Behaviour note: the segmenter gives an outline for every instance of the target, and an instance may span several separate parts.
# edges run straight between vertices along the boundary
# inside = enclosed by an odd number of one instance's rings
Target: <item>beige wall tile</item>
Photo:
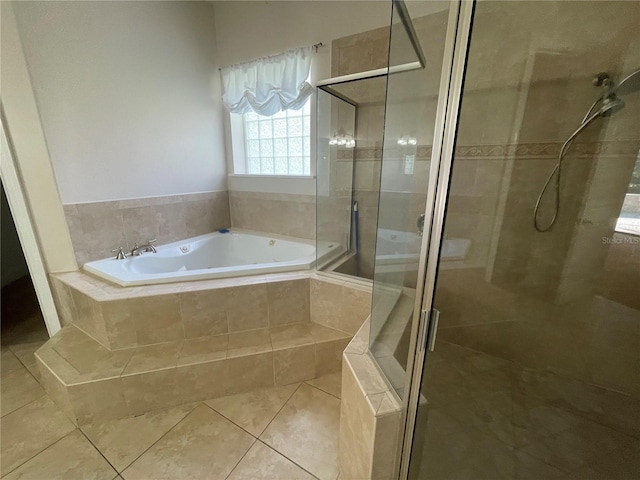
[[[266,284],[256,284],[258,285],[242,286],[224,290],[227,296],[225,300],[227,307],[227,315],[229,332],[236,332],[267,327],[269,326],[269,317],[267,291]]]
[[[179,355],[181,351],[182,345],[182,341],[175,341],[159,344],[139,347],[135,350],[122,374],[129,375],[174,367],[177,365]]]
[[[102,314],[107,332],[110,347],[116,349],[137,346],[138,342],[135,323],[130,311],[131,301],[125,300],[116,300],[101,303]]]
[[[52,292],[55,302],[57,311],[62,325],[73,323],[74,319],[77,315],[71,291],[68,285],[53,276],[49,276],[49,282],[52,288]]]
[[[185,340],[182,344],[179,355],[177,365],[181,366],[225,359],[227,353],[228,339],[227,335],[215,335],[217,336],[189,339]]]
[[[269,352],[272,350],[271,337],[268,329],[260,329],[256,330],[229,334],[228,339],[227,358],[232,358]]]
[[[104,321],[102,316],[102,312],[98,303],[90,297],[74,289],[71,289],[72,296],[76,309],[76,315],[74,322],[77,326],[90,335],[96,340],[104,345],[109,345],[109,340]]]
[[[269,388],[274,386],[273,367],[273,353],[269,352],[255,355],[227,359],[229,367],[229,385],[231,390],[229,394],[239,393],[261,388]]]
[[[221,289],[217,290],[209,290],[193,292],[187,292],[179,294],[181,312],[186,338],[190,338],[228,333],[228,329],[226,309],[227,302],[226,297],[227,289]]]
[[[297,280],[279,282],[269,282],[267,285],[269,308],[269,324],[272,326],[309,321],[309,279]]]
[[[316,343],[316,352],[315,375],[320,376],[341,371],[342,363],[342,355],[351,339],[345,338],[320,343]]]
[[[177,377],[176,368],[175,368],[120,377],[124,391],[124,395],[130,415],[137,415],[158,409],[176,405],[183,403],[183,399],[182,392],[177,389]]]
[[[308,345],[304,346],[273,351],[275,383],[277,385],[285,385],[315,378],[315,345]]]
[[[314,339],[311,333],[310,322],[305,322],[303,323],[270,328],[270,331],[272,346],[274,350],[286,349],[288,348],[314,344]]]
[[[176,383],[181,399],[181,403],[185,403],[199,401],[209,398],[215,398],[227,395],[233,392],[234,379],[229,373],[229,362],[226,360],[219,360],[181,366],[177,367],[177,378]]]
[[[79,425],[99,421],[116,418],[122,418],[128,416],[128,410],[120,378],[111,378],[113,379],[91,382],[69,386],[67,391]]]
[[[105,303],[103,313],[107,315],[106,322],[113,334],[112,339],[112,348],[123,348],[132,346],[132,336],[131,325],[135,328],[135,345],[145,345],[183,339],[184,333],[180,311],[180,306],[177,293],[150,297],[142,297]]]
[[[370,314],[371,302],[371,293],[347,286],[331,283],[316,279],[310,279],[310,303],[311,321],[326,326],[352,334],[356,333]]]
[[[157,239],[160,245],[226,228],[231,225],[230,219],[228,193],[224,191],[159,197],[144,198],[82,204],[65,205],[64,209],[77,259],[80,264],[112,256],[111,249],[121,246],[129,251],[136,242],[141,243],[151,239]]]
[[[371,478],[371,474],[375,426],[375,418],[363,393],[358,386],[358,382],[349,366],[345,364],[342,371],[342,389],[340,416],[339,461],[341,474],[345,479],[358,478]]]
[[[309,239],[315,238],[315,197],[307,195],[290,195],[234,191],[229,194],[229,201],[231,213],[231,223],[233,227]]]

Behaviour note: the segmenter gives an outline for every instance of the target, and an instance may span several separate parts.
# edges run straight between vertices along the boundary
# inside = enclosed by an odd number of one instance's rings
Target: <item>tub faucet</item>
[[[117,254],[115,258],[118,260],[125,259],[127,258],[127,254],[124,251],[122,247],[117,247],[119,248],[113,249],[111,251],[112,253],[116,253],[117,251]]]
[[[157,241],[154,239],[152,240],[148,240],[146,244],[139,246],[137,242],[133,248],[130,255],[133,256],[139,256],[141,253],[146,252],[151,252],[156,253],[157,251],[154,245],[153,244]]]

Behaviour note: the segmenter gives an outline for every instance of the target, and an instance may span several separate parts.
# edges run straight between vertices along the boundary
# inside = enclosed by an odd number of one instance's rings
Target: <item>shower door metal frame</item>
[[[432,319],[437,313],[433,308],[443,231],[460,109],[471,31],[476,0],[451,0],[450,6],[439,91],[427,197],[425,208],[424,238],[422,242],[415,301],[405,391],[409,392],[403,401],[404,431],[400,462],[399,479],[404,480],[408,478],[410,461],[419,403],[423,369],[426,358],[427,345],[432,344],[437,332],[433,325]]]

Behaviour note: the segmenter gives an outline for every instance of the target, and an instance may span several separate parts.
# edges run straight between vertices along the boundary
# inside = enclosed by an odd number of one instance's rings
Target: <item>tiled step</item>
[[[350,334],[312,322],[303,322],[294,324],[227,334],[188,339],[111,351],[73,325],[67,325],[35,353],[47,392],[72,420],[79,425],[96,421],[137,415],[160,408],[245,392],[255,389],[283,385],[311,379],[340,370],[342,353],[351,338]]]

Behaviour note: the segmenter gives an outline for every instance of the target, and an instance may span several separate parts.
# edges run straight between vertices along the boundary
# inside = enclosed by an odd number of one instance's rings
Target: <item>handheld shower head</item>
[[[600,108],[597,113],[597,116],[608,117],[612,115],[625,107],[625,102],[614,93],[602,100],[602,104]]]

